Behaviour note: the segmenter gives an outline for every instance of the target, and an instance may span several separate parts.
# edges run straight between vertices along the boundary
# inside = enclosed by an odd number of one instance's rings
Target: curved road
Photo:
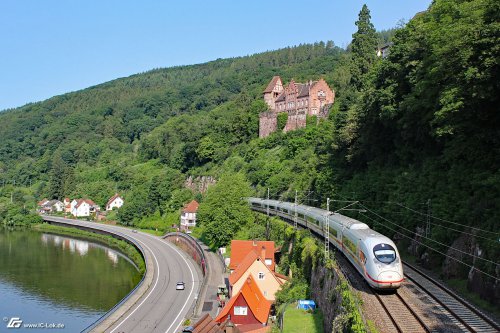
[[[101,230],[117,234],[123,234],[139,243],[144,250],[149,271],[154,270],[151,281],[144,280],[143,284],[150,283],[148,288],[137,300],[134,305],[124,312],[122,307],[118,307],[114,312],[121,315],[105,332],[113,333],[146,332],[153,332],[170,333],[177,332],[184,319],[187,315],[198,293],[201,282],[201,272],[194,262],[187,255],[170,243],[158,237],[141,232],[133,233],[131,229],[83,221],[73,220],[49,216],[43,216],[44,220],[73,225],[79,225],[89,228]],[[185,290],[178,292],[175,288],[177,281],[185,281]],[[100,325],[96,329],[100,331],[105,328]],[[146,288],[142,285],[135,293]]]

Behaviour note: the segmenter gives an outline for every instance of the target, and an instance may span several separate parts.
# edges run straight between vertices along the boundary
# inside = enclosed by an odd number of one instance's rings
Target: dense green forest
[[[500,115],[499,111],[500,5],[494,0],[435,0],[429,9],[397,29],[377,33],[370,21],[369,9],[364,6],[356,23],[357,30],[347,51],[336,47],[332,42],[309,44],[238,58],[222,59],[199,65],[157,69],[0,113],[0,219],[23,215],[21,208],[14,212],[10,200],[14,192],[13,205],[29,208],[39,198],[89,197],[102,206],[113,193],[120,192],[125,196],[126,204],[118,213],[119,222],[128,225],[165,229],[177,220],[179,208],[194,197],[207,202],[200,207],[201,221],[208,221],[229,208],[215,207],[219,201],[231,202],[216,185],[204,195],[184,187],[185,178],[210,175],[226,186],[239,185],[230,193],[252,193],[263,197],[269,187],[273,198],[292,200],[298,190],[300,203],[324,207],[327,197],[334,199],[334,209],[340,209],[353,199],[359,211],[344,211],[398,240],[402,251],[413,255],[428,267],[439,267],[444,277],[466,279],[469,287],[494,303],[500,298],[498,257],[500,257],[498,223],[500,219]],[[258,139],[258,114],[266,109],[261,93],[273,75],[280,75],[284,82],[324,78],[337,94],[329,119],[317,123],[313,120],[303,129],[287,133],[276,133],[265,139]],[[234,235],[244,226],[253,223],[253,218],[235,214],[228,236]],[[388,41],[393,43],[386,59],[376,57],[376,47]],[[213,241],[219,244],[228,240],[214,236]],[[221,210],[211,215],[209,211],[214,207]]]

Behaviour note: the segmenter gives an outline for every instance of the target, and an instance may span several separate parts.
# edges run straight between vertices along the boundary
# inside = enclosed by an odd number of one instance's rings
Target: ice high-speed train
[[[286,202],[256,198],[247,198],[253,210],[264,212],[269,208],[269,213],[293,221],[297,215],[297,222],[302,226],[322,232],[325,222],[329,222],[329,239],[347,258],[356,268],[370,286],[376,289],[398,289],[403,281],[402,262],[394,242],[387,237],[369,228],[366,224],[359,221],[337,213],[328,212],[322,209]]]

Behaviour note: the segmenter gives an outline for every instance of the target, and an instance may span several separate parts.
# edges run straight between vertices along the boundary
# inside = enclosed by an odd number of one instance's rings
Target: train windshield
[[[387,244],[379,244],[374,247],[373,251],[376,258],[378,260],[383,263],[384,263],[388,264],[392,262],[396,259],[396,252],[394,248],[391,245]]]

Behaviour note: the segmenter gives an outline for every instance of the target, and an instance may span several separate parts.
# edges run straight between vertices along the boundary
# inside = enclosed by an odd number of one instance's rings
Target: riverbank
[[[31,226],[32,229],[37,231],[60,235],[64,235],[87,240],[95,241],[111,248],[118,250],[128,257],[134,263],[141,275],[143,275],[145,271],[145,263],[142,256],[134,246],[125,241],[117,239],[111,236],[91,232],[75,228],[58,226],[45,223],[41,224],[36,224]]]

